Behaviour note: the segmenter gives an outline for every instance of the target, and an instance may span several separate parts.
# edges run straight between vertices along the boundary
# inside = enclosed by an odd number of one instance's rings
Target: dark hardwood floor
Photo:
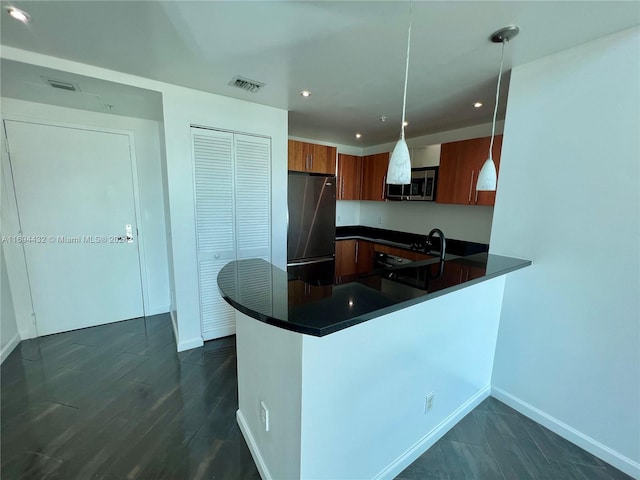
[[[160,315],[23,341],[1,366],[1,479],[6,480],[19,479],[203,479],[214,480],[259,479],[259,475],[235,419],[237,392],[235,337],[230,337],[206,343],[204,347],[177,354],[169,315]],[[630,478],[490,397],[402,473],[396,480],[451,479],[504,479],[613,480]]]

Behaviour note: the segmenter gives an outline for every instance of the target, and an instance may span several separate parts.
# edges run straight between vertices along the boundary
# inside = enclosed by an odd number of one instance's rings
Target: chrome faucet
[[[431,242],[434,234],[438,234],[440,241],[440,262],[443,262],[445,258],[446,246],[446,239],[444,233],[439,229],[435,228],[430,231],[427,237],[427,244],[431,247]]]

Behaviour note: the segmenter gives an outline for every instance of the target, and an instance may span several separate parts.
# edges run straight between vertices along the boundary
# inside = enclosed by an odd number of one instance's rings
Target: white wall
[[[4,248],[0,248],[0,362],[3,362],[18,344],[20,340],[20,336],[18,331],[13,303],[7,272],[4,252]]]
[[[499,397],[623,470],[640,477],[640,149],[640,29],[634,28],[519,67],[512,72],[501,165],[501,181],[497,196],[491,236],[491,253],[533,259],[533,266],[507,278],[493,377],[493,384]]]
[[[92,112],[6,98],[2,98],[2,116],[29,119],[46,122],[58,122],[133,132],[134,137],[141,215],[139,226],[142,230],[141,239],[143,243],[144,253],[143,273],[146,277],[147,288],[144,294],[146,314],[151,315],[169,311],[169,283],[163,197],[161,177],[161,147],[159,137],[160,124],[154,121]],[[18,323],[24,339],[36,335],[31,327],[30,306],[16,304],[23,303],[28,296],[14,291],[14,300],[18,312],[29,312],[29,318],[19,315]],[[18,274],[9,277],[14,290],[28,290],[24,277]],[[23,263],[21,251],[16,253],[21,259],[10,258],[11,262]],[[17,271],[19,267],[9,268],[9,273]]]
[[[431,202],[403,202],[391,201],[385,202],[361,201],[359,219],[361,225],[420,234],[428,234],[432,228],[440,228],[448,238],[485,243],[489,243],[493,211],[493,207],[483,206],[448,205]]]
[[[336,201],[336,226],[360,225],[360,221],[361,201]]]
[[[241,428],[248,442],[260,449],[253,449],[254,458],[264,480],[271,478],[275,480],[300,478],[300,450],[302,391],[302,335],[265,324],[236,311],[238,372],[238,389],[239,405],[237,417]],[[261,420],[261,401],[265,404],[268,410],[270,427],[267,433]]]

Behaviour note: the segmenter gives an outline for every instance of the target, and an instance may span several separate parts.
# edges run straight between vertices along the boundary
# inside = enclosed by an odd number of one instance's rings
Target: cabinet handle
[[[475,173],[475,170],[472,170],[471,180],[470,183],[469,194],[468,203],[472,203],[471,202],[473,187],[473,181]]]
[[[308,155],[310,156],[310,170],[313,170],[313,154]]]
[[[355,248],[355,263],[357,264],[358,262],[359,242],[356,241]]]
[[[345,181],[344,176],[341,180],[341,199],[344,199],[344,183]]]
[[[478,202],[478,191],[476,187],[475,196],[475,202],[473,203],[477,204]]]
[[[382,192],[381,199],[384,200],[384,194],[386,182],[386,174],[383,178],[382,187]]]

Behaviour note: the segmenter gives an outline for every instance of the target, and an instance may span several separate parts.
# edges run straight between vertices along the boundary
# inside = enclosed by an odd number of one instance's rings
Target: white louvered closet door
[[[235,334],[235,311],[221,297],[217,283],[217,276],[221,268],[233,259],[261,258],[269,262],[271,247],[271,139],[193,127],[192,132],[195,190],[200,306],[202,335],[204,340]],[[241,300],[253,308],[263,311],[271,307],[271,286],[261,284],[257,290],[255,285],[248,284],[225,287],[236,291]]]
[[[234,138],[236,158],[236,207],[237,253],[238,259],[261,258],[270,263],[271,215],[271,141],[267,138],[236,134]],[[271,315],[272,300],[271,283],[265,284],[263,279],[255,282],[236,286],[240,300],[249,307]],[[265,272],[249,272],[243,272],[242,277],[259,279],[270,278]],[[267,269],[268,264],[256,268]],[[248,265],[238,267],[248,269]]]
[[[234,142],[232,133],[204,129],[192,128],[192,141],[194,168],[196,227],[200,307],[201,327],[204,340],[235,334],[235,313],[232,307],[225,302],[220,295],[217,283],[217,275],[222,267],[236,258],[234,208]]]

